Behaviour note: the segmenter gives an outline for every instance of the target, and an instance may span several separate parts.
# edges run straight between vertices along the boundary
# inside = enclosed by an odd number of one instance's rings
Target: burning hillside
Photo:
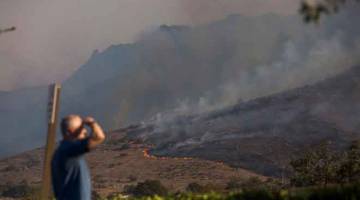
[[[150,150],[146,148],[146,149],[143,150],[143,154],[145,158],[156,160],[191,160],[195,158],[189,157],[169,157],[157,156],[150,154]]]
[[[129,139],[139,139],[153,145],[150,156],[148,148],[144,151],[145,157],[162,159],[164,157],[195,157],[224,162],[236,167],[244,167],[268,175],[280,175],[286,168],[291,157],[302,152],[308,147],[319,144],[325,140],[332,141],[335,147],[342,148],[351,140],[360,137],[357,128],[360,123],[360,107],[356,105],[360,100],[358,93],[360,89],[360,67],[354,67],[344,73],[317,83],[311,86],[307,86],[266,97],[240,103],[228,108],[199,115],[162,117],[165,120],[154,120],[150,123],[141,125],[134,129],[125,131]]]

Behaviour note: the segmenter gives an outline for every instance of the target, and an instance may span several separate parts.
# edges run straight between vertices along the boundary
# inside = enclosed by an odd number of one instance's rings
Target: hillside
[[[291,158],[302,153],[312,146],[325,141],[330,141],[334,147],[340,149],[346,147],[350,141],[360,138],[360,103],[360,67],[356,66],[339,75],[320,81],[315,84],[268,96],[240,103],[228,108],[200,115],[174,116],[166,115],[160,116],[151,123],[142,125],[128,132],[128,137],[140,139],[149,143],[155,145],[151,152],[160,156],[187,156],[213,160],[220,160],[233,166],[247,168],[266,175],[279,175],[286,169]]]
[[[159,180],[167,187],[174,192],[184,189],[189,183],[194,182],[202,184],[210,183],[220,188],[224,188],[230,179],[246,180],[250,177],[255,176],[261,179],[265,178],[247,170],[232,168],[219,162],[208,161],[200,159],[184,158],[157,158],[146,154],[146,150],[149,146],[139,143],[128,143],[123,138],[124,132],[115,132],[108,135],[107,142],[87,156],[91,170],[93,185],[95,191],[104,196],[114,192],[121,192],[126,185],[132,185],[148,179],[155,180]],[[14,186],[25,182],[31,185],[40,185],[41,176],[43,151],[42,149],[37,149],[9,158],[0,161],[0,172],[1,180],[0,187],[5,185]]]
[[[325,79],[314,84],[256,99],[240,102],[233,106],[201,114],[187,115],[174,115],[174,113],[164,113],[145,123],[130,126],[111,133],[108,138],[107,143],[88,156],[92,171],[95,190],[104,195],[117,191],[121,191],[125,185],[130,185],[146,179],[159,179],[173,191],[183,190],[189,182],[212,183],[223,187],[232,177],[244,180],[251,176],[263,177],[256,173],[273,176],[279,176],[286,169],[289,159],[304,152],[307,148],[325,141],[331,141],[334,148],[344,148],[351,140],[358,139],[360,135],[357,129],[360,123],[359,117],[360,109],[358,105],[360,100],[360,66],[355,66],[334,77]],[[19,184],[25,180],[32,185],[39,184],[43,151],[39,149],[0,161],[0,175],[6,184],[11,185]]]
[[[276,49],[280,53],[288,38],[295,38],[299,33],[302,22],[293,17],[261,16],[252,18],[238,15],[234,15],[206,25],[192,27],[163,25],[131,44],[123,44],[113,45],[102,51],[95,50],[86,62],[67,80],[63,82],[61,101],[61,116],[71,113],[76,113],[95,116],[107,130],[113,130],[128,124],[145,120],[153,115],[176,107],[180,101],[187,100],[195,103],[202,96],[220,85],[224,80],[228,80],[227,74],[236,69],[240,65],[255,65],[261,63],[270,62],[275,53],[268,54]],[[41,146],[45,141],[47,95],[47,86],[34,88],[28,88],[4,93],[0,93],[0,125],[3,129],[0,142],[0,158],[12,155]],[[273,34],[263,31],[267,29],[274,29]],[[258,52],[255,59],[253,52]],[[26,138],[26,143],[20,142]],[[14,144],[18,148],[11,148]],[[258,44],[260,40],[262,44]]]
[[[188,114],[201,113],[221,109],[235,104],[241,100],[246,101],[314,83],[322,79],[337,75],[355,63],[359,63],[358,44],[353,44],[346,39],[355,37],[348,30],[353,27],[346,22],[347,17],[340,14],[332,20],[317,28],[304,25],[299,17],[269,14],[258,16],[231,15],[223,19],[206,24],[191,27],[174,25],[163,25],[152,31],[146,32],[136,41],[130,44],[121,44],[113,45],[102,51],[95,50],[86,63],[80,67],[69,79],[64,81],[61,98],[61,117],[70,113],[94,116],[109,131],[131,124],[147,121],[159,113],[178,111]],[[10,92],[0,96],[0,125],[2,129],[0,144],[0,158],[9,156],[45,145],[46,121],[47,91],[45,87],[24,89]],[[336,34],[331,30],[339,24],[343,24],[342,34]]]

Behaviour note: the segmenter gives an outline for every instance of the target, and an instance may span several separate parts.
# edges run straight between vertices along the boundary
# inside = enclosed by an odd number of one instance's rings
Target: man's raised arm
[[[91,136],[89,137],[88,148],[91,149],[92,149],[104,142],[105,138],[105,134],[103,130],[100,125],[96,122],[94,118],[90,117],[87,117],[83,119],[83,122],[91,128],[92,132]]]

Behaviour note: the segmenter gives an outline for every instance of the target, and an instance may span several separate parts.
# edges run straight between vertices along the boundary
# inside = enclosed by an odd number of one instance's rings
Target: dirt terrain
[[[194,182],[202,184],[210,183],[219,186],[224,187],[229,180],[233,178],[241,179],[245,180],[253,176],[263,177],[246,170],[232,168],[220,162],[189,158],[175,158],[155,157],[147,153],[148,146],[143,144],[138,141],[128,141],[123,139],[123,133],[115,132],[109,134],[106,143],[86,156],[92,173],[93,189],[102,195],[107,195],[114,192],[121,192],[124,186],[134,184],[148,179],[159,180],[172,191],[176,191],[183,190],[189,183]],[[43,149],[37,149],[9,158],[0,161],[0,176],[3,184],[10,185],[17,185],[25,182],[31,185],[39,185],[41,180],[42,166]]]

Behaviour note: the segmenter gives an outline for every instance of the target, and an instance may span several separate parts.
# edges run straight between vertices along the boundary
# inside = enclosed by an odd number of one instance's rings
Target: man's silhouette
[[[57,200],[91,200],[91,182],[89,170],[83,155],[100,144],[105,140],[105,135],[99,124],[91,117],[87,117],[83,119],[78,115],[70,115],[61,120],[61,128],[63,139],[54,154],[51,165],[52,165],[52,180],[54,193]],[[92,134],[88,135],[87,130],[84,126],[88,126],[92,130]]]

